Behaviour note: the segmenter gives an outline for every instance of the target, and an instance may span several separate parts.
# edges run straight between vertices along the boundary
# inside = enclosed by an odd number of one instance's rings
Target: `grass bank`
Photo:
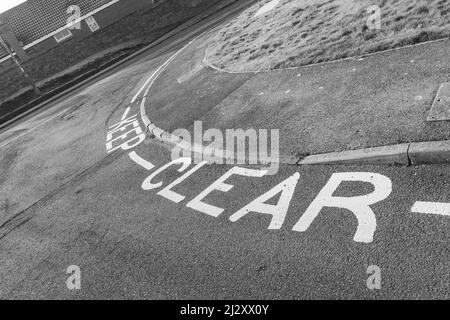
[[[279,0],[275,8],[261,15],[255,15],[262,7],[273,1],[266,0],[258,2],[223,27],[211,40],[207,59],[216,66],[236,71],[276,69],[306,65],[366,54],[448,37],[450,36],[450,0]],[[381,29],[373,29],[371,16],[374,12],[367,9],[375,4],[380,7]]]

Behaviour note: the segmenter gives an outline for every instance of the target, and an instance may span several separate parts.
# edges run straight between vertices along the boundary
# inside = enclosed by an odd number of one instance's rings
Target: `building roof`
[[[29,0],[5,12],[0,14],[0,21],[4,21],[8,22],[19,41],[23,43],[24,46],[32,44],[36,41],[46,36],[67,25],[67,21],[71,14],[66,12],[71,5],[76,5],[80,7],[81,12],[81,16],[86,15],[107,5],[119,1],[117,0]],[[0,58],[7,55],[6,51],[0,47]]]

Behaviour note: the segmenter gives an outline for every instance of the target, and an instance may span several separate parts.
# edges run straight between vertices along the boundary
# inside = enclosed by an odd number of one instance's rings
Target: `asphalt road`
[[[0,134],[0,297],[4,299],[24,298],[71,299],[91,298],[112,299],[312,299],[317,298],[418,299],[450,297],[450,218],[448,208],[450,201],[450,170],[448,165],[410,167],[350,166],[305,166],[281,165],[276,174],[257,177],[263,168],[243,165],[205,165],[171,189],[177,194],[161,191],[194,166],[179,172],[180,166],[172,165],[153,177],[152,173],[171,162],[171,148],[148,137],[136,146],[127,150],[118,149],[107,153],[131,137],[140,142],[140,130],[144,128],[139,111],[139,103],[129,103],[148,78],[174,51],[170,49],[159,56],[136,60],[39,114]],[[73,274],[67,272],[68,266],[78,266],[81,273],[81,289],[70,290],[66,282]],[[367,284],[368,279],[380,275],[379,290]],[[186,125],[181,118],[172,126],[181,128]],[[226,180],[220,178],[232,169]],[[188,113],[193,104],[184,106]],[[380,270],[373,275],[366,272]],[[129,137],[119,137],[127,132]]]

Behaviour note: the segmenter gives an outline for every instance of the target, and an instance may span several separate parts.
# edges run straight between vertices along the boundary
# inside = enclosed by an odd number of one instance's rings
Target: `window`
[[[59,43],[66,39],[70,38],[72,35],[71,31],[68,29],[63,29],[63,30],[54,35],[55,40]]]
[[[97,22],[93,16],[89,16],[91,17],[86,18],[86,22],[92,32],[94,32],[98,30],[100,28]]]

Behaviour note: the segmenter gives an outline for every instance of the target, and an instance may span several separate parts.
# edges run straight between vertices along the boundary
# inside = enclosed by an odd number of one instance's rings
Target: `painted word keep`
[[[137,119],[137,115],[133,115],[133,116],[126,118],[115,124],[110,127],[107,136],[106,148],[109,153],[119,149],[125,150],[129,150],[135,147],[141,143],[145,140],[146,136],[141,127]]]

